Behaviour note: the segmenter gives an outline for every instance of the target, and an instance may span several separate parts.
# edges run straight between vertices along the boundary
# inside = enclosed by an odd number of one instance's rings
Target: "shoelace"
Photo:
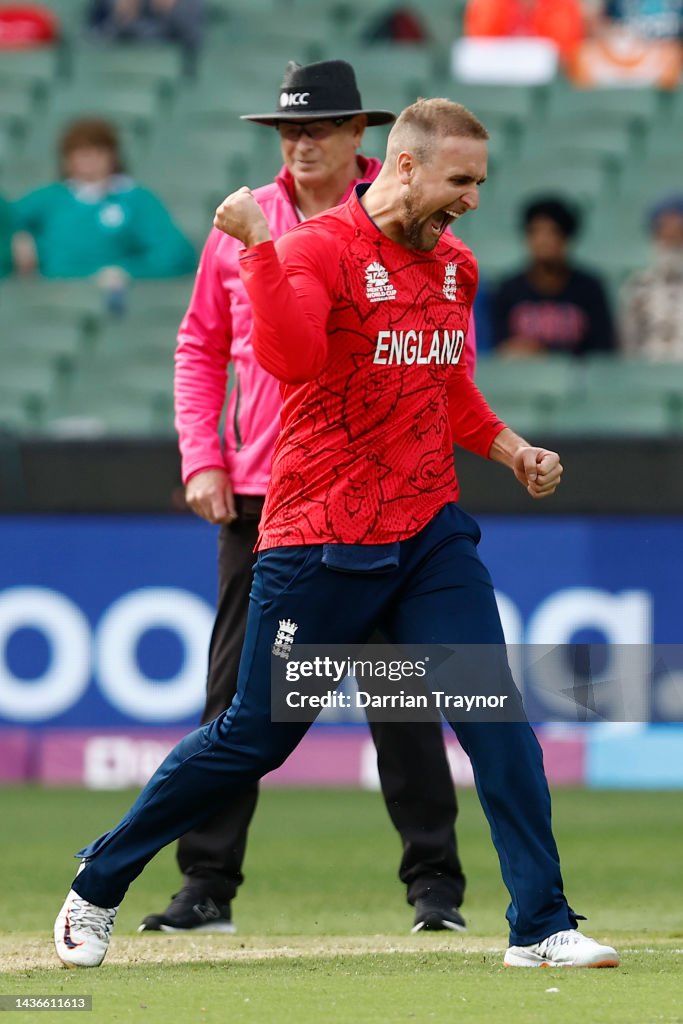
[[[85,929],[93,933],[100,939],[105,942],[109,940],[118,908],[100,908],[79,897],[74,897],[69,909],[69,919],[71,927],[74,931]]]

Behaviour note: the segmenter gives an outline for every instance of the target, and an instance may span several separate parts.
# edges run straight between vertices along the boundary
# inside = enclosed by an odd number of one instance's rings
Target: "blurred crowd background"
[[[446,96],[470,107],[491,132],[489,176],[481,191],[480,208],[454,225],[480,261],[481,285],[476,310],[479,351],[478,381],[494,408],[534,441],[546,435],[664,437],[683,433],[683,0],[441,0],[393,6],[384,0],[52,0],[41,5],[0,3],[0,430],[21,437],[172,436],[172,387],[174,338],[192,286],[193,273],[216,206],[233,188],[270,182],[281,164],[277,130],[240,121],[239,114],[272,110],[286,63],[342,58],[354,64],[365,105],[397,111],[420,96]],[[376,127],[366,135],[363,153],[383,157],[387,131]]]

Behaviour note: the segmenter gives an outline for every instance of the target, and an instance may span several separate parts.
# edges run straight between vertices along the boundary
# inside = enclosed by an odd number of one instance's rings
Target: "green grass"
[[[120,912],[109,956],[100,971],[66,972],[55,965],[50,938],[52,922],[73,874],[73,849],[112,825],[131,800],[131,794],[56,790],[0,789],[0,855],[5,883],[0,889],[0,994],[93,994],[96,1021],[203,1021],[356,1024],[450,1019],[467,1022],[542,1022],[549,1024],[683,1024],[683,936],[680,793],[557,791],[554,796],[555,825],[568,894],[575,909],[590,916],[584,931],[619,946],[624,958],[618,971],[510,971],[500,966],[506,938],[506,898],[483,815],[472,792],[462,792],[458,836],[469,883],[465,907],[469,934],[407,936],[413,918],[396,875],[400,849],[378,794],[342,791],[265,791],[253,825],[246,865],[247,881],[234,907],[238,936],[137,936],[134,931],[144,914],[162,909],[179,882],[171,848],[162,852],[133,886]],[[55,1019],[51,1013],[23,1013],[19,1020]]]

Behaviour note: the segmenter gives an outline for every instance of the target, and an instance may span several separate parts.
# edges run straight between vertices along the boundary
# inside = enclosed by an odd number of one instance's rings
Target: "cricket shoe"
[[[579,930],[564,930],[555,933],[537,943],[523,946],[510,946],[505,955],[503,964],[507,967],[575,967],[594,968],[619,967],[619,957],[614,948],[600,944],[593,939],[584,935]]]
[[[237,931],[231,919],[231,909],[229,900],[219,897],[214,889],[213,895],[205,883],[197,885],[186,883],[180,891],[172,897],[171,902],[163,913],[147,915],[138,928],[138,932],[157,931],[168,933],[188,932],[233,934]]]
[[[54,938],[57,955],[66,967],[97,967],[102,963],[107,951],[116,914],[119,908],[102,908],[90,903],[71,889],[56,919],[54,927]]]
[[[415,902],[415,921],[411,930],[413,934],[423,931],[433,931],[448,930],[460,932],[466,932],[466,923],[457,907],[450,905],[446,900],[433,896],[418,897]]]

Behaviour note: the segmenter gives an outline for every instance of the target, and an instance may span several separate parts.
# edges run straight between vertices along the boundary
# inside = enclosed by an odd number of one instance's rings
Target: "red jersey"
[[[282,382],[283,410],[261,525],[258,549],[304,544],[383,544],[405,539],[420,531],[444,505],[459,496],[453,457],[453,442],[486,457],[496,435],[504,428],[467,374],[464,355],[465,337],[477,283],[477,267],[472,253],[457,239],[445,234],[430,253],[408,249],[389,239],[369,218],[355,193],[347,203],[299,225],[274,243],[265,242],[241,252],[241,274],[252,305],[254,324],[252,344],[261,365]]]

